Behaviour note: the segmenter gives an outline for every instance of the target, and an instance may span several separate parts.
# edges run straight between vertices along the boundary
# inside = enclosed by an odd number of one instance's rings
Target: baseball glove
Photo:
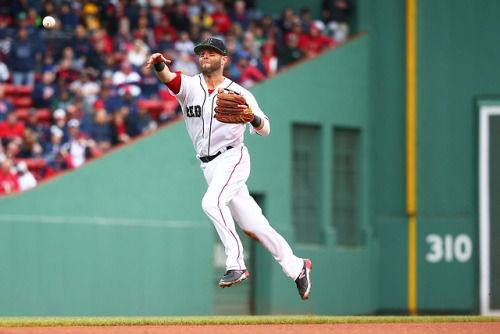
[[[234,91],[227,89],[219,88],[218,93],[217,101],[216,102],[217,106],[215,109],[216,113],[215,118],[221,122],[230,123],[241,124],[245,123],[250,122],[254,119],[254,115],[250,107],[247,103],[243,95]]]

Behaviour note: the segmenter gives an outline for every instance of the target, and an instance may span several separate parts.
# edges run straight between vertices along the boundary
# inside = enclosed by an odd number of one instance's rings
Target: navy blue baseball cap
[[[204,49],[213,49],[219,52],[224,56],[227,56],[227,49],[223,41],[219,39],[215,38],[208,38],[203,41],[197,45],[195,46],[194,51],[196,55],[200,55],[198,54]]]

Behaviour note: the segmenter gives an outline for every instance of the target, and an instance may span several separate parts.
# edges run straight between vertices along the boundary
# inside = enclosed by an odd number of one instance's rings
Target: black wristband
[[[165,63],[163,62],[159,63],[154,64],[154,68],[156,72],[161,72],[165,67]]]
[[[254,118],[250,123],[254,128],[258,128],[261,124],[262,123],[262,119],[259,116],[255,115],[254,114]]]

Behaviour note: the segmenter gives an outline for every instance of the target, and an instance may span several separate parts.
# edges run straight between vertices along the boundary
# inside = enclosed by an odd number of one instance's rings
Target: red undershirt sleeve
[[[176,77],[168,83],[165,84],[175,95],[179,93],[180,89],[181,81],[181,72],[179,71],[173,73],[177,74],[176,75]]]

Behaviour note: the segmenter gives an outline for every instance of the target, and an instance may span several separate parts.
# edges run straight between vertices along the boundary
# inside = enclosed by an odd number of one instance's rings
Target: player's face
[[[205,75],[209,75],[220,70],[226,62],[227,57],[223,56],[219,53],[213,50],[209,49],[204,49],[199,54],[199,66],[201,73]]]

